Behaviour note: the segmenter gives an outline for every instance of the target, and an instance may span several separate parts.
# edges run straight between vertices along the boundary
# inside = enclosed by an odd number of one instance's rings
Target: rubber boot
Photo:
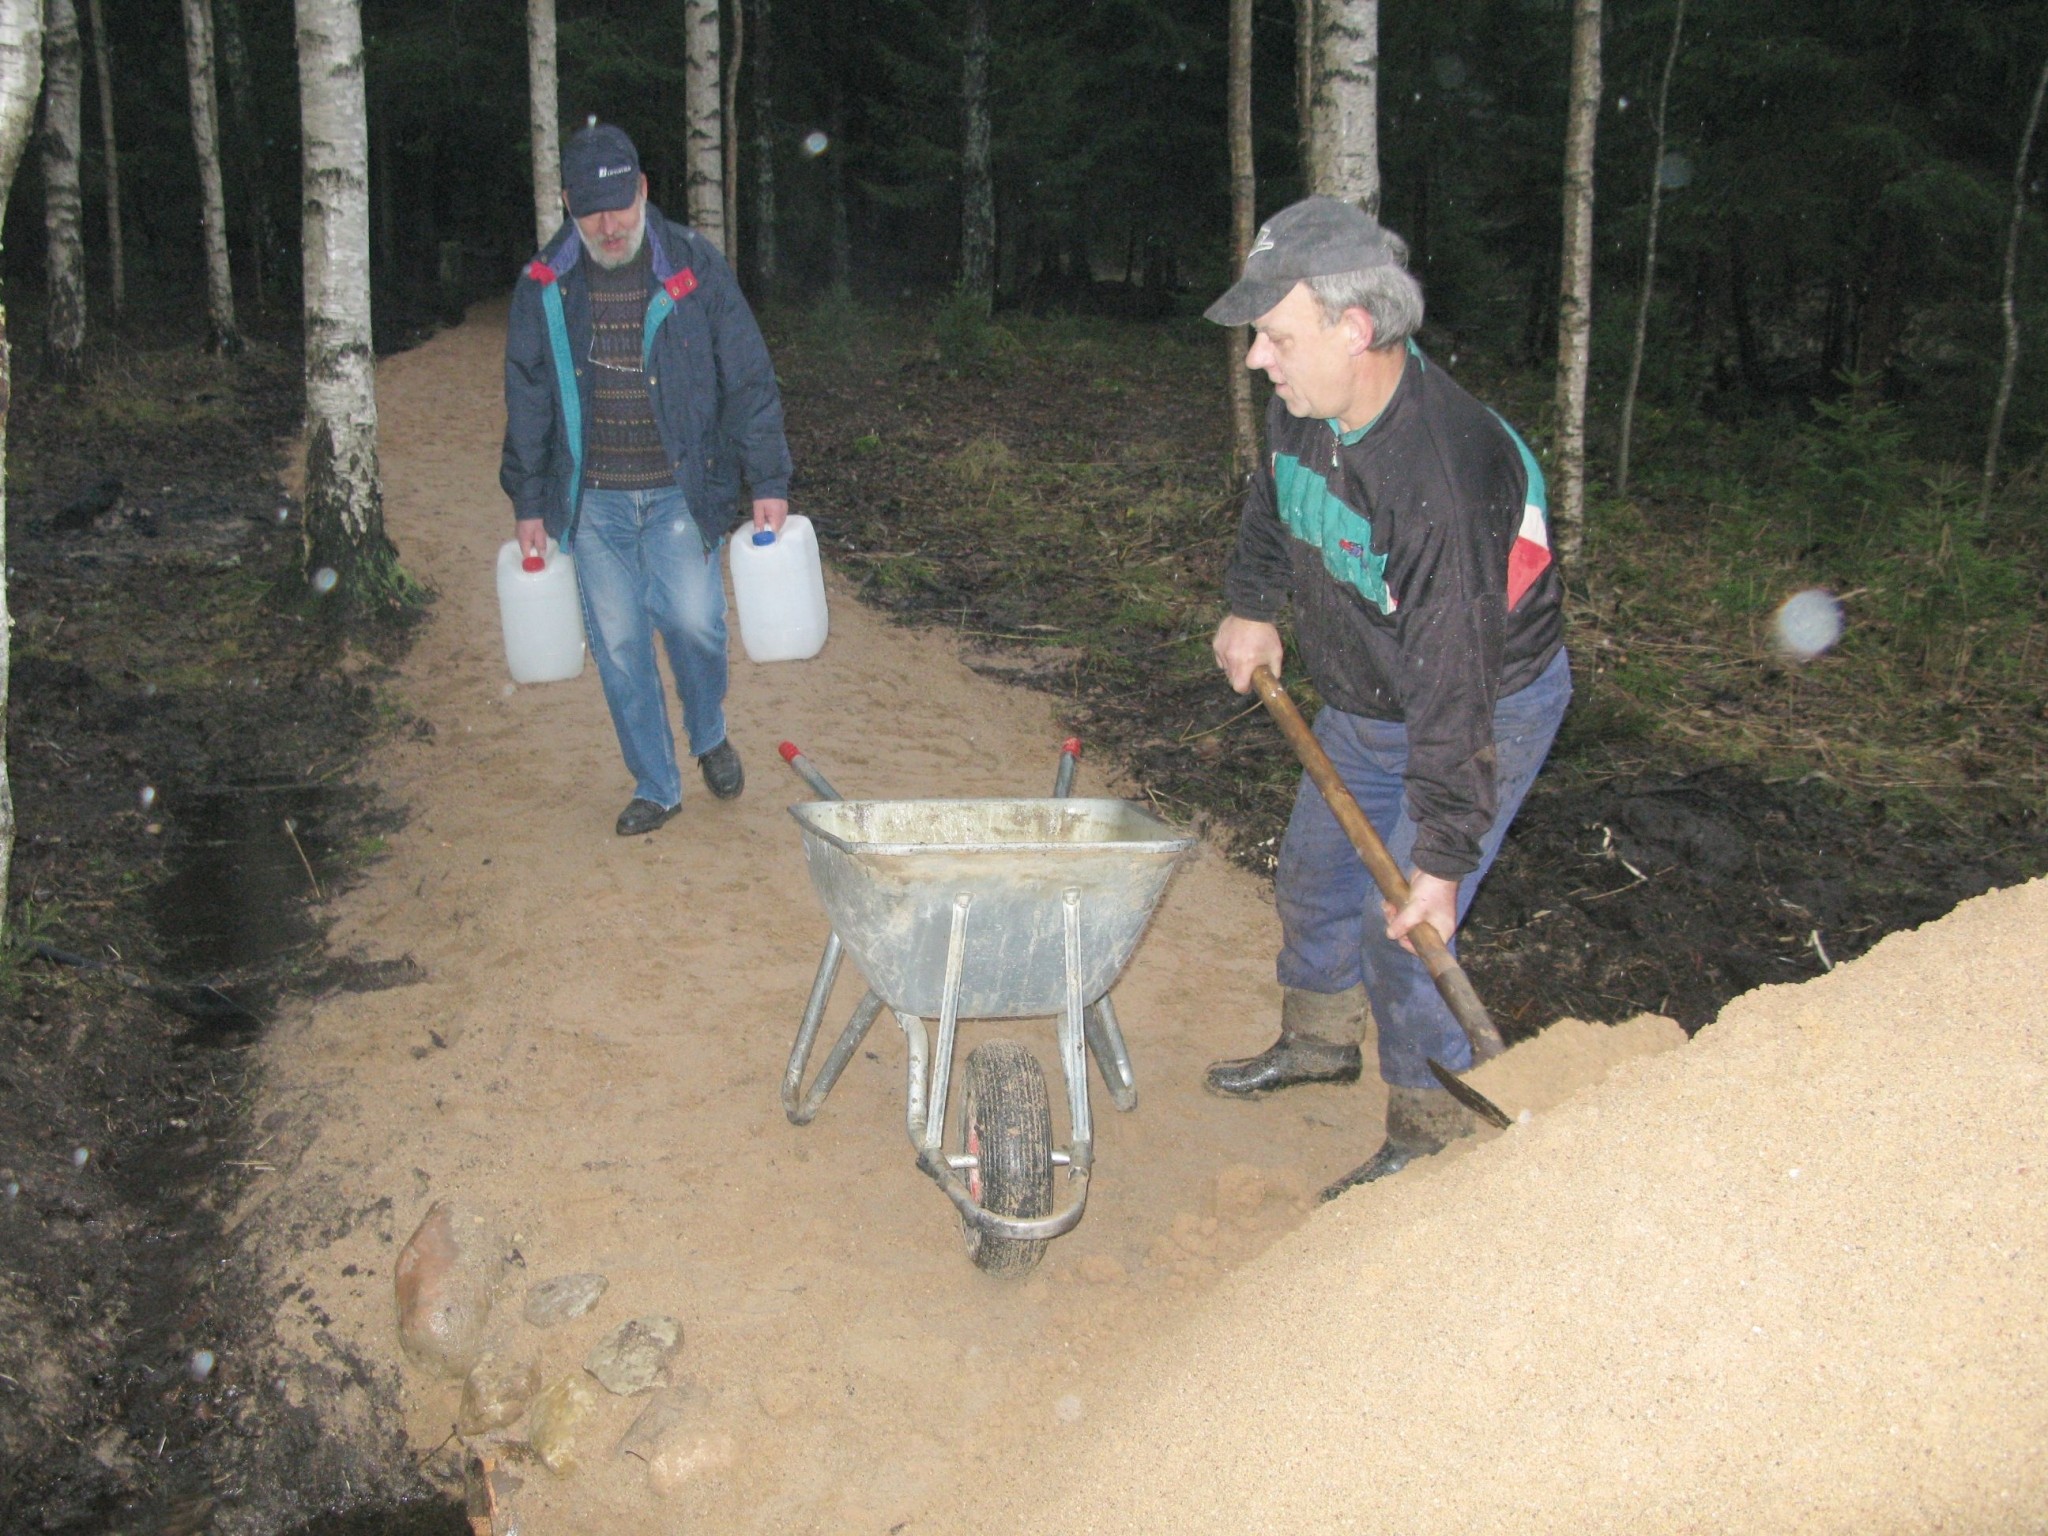
[[[1470,1112],[1443,1090],[1390,1086],[1385,1141],[1371,1159],[1322,1190],[1320,1199],[1325,1202],[1360,1184],[1372,1182],[1398,1172],[1416,1158],[1440,1152],[1450,1141],[1472,1134],[1475,1126]]]
[[[1362,1071],[1361,1043],[1366,1031],[1368,1009],[1362,984],[1342,993],[1326,994],[1290,988],[1284,990],[1281,1032],[1275,1043],[1256,1056],[1213,1062],[1204,1077],[1207,1090],[1225,1097],[1255,1099],[1275,1090],[1307,1083],[1355,1084]]]

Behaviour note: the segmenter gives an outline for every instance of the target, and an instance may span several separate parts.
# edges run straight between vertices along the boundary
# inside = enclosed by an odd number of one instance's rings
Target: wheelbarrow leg
[[[808,1094],[802,1092],[802,1081],[843,954],[843,944],[835,931],[827,942],[786,1070],[781,1095],[786,1116],[794,1125],[807,1125],[812,1121],[880,1012],[881,1002],[871,990],[866,993],[814,1079]]]
[[[1088,1094],[1086,1029],[1081,970],[1080,919],[1080,892],[1071,888],[1063,893],[1066,1007],[1059,1021],[1058,1042],[1069,1102],[1071,1135],[1070,1166],[1084,1175],[1092,1163],[1092,1124]]]
[[[1117,1110],[1127,1112],[1136,1108],[1137,1096],[1128,1050],[1120,1029],[1110,997],[1106,994],[1088,1008],[1084,1016],[1084,1030],[1087,1044],[1096,1062],[1104,1084]]]
[[[966,924],[973,897],[965,893],[955,896],[936,1041],[932,1047],[926,1121],[920,1153],[939,1157],[943,1144],[951,1068],[957,1034],[959,994],[964,961]]]

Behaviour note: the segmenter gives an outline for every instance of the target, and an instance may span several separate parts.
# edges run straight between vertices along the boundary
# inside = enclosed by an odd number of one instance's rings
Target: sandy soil
[[[604,1398],[585,1469],[563,1480],[529,1465],[517,1500],[526,1532],[1486,1528],[1514,1519],[1554,1529],[1873,1524],[1888,1528],[2032,1528],[2048,1520],[2048,1484],[2020,1452],[2044,1440],[2039,973],[2048,902],[2041,886],[1983,899],[1938,932],[1904,937],[1821,983],[1751,996],[1689,1048],[1666,1021],[1559,1028],[1488,1068],[1481,1082],[1532,1122],[1315,1213],[1308,1193],[1376,1145],[1382,1100],[1370,1085],[1235,1106],[1199,1091],[1201,1065],[1271,1037],[1276,926],[1265,888],[1204,847],[1180,871],[1116,996],[1139,1076],[1140,1108],[1119,1116],[1097,1088],[1098,1170],[1087,1218],[1022,1285],[989,1280],[966,1262],[951,1207],[914,1167],[905,1137],[902,1036],[881,1025],[813,1126],[787,1125],[777,1087],[826,929],[785,806],[808,796],[772,753],[789,736],[851,795],[1042,794],[1062,735],[1045,698],[975,676],[944,636],[889,628],[835,589],[832,641],[816,661],[756,667],[736,657],[729,716],[751,783],[731,805],[698,793],[662,833],[626,842],[610,826],[629,793],[595,678],[520,690],[505,682],[490,563],[509,526],[495,481],[501,328],[489,315],[379,367],[388,521],[410,567],[441,590],[436,616],[395,689],[435,734],[387,748],[370,772],[413,816],[366,884],[344,899],[335,944],[418,958],[429,979],[410,989],[323,999],[272,1032],[263,1155],[276,1170],[236,1215],[276,1275],[283,1335],[298,1350],[400,1379],[407,1432],[423,1451],[449,1435],[459,1390],[405,1363],[393,1332],[392,1258],[432,1202],[452,1196],[497,1213],[524,1262],[497,1313],[503,1341],[562,1375],[618,1320],[665,1311],[684,1323],[689,1435],[731,1436],[733,1461],[658,1497],[641,1461],[612,1454],[640,1404]],[[525,1284],[590,1268],[612,1283],[594,1314],[544,1333],[518,1319]],[[1050,1061],[1049,1025],[975,1026],[1022,1036]],[[843,1020],[859,989],[848,968],[828,1018]],[[344,1392],[336,1432],[374,1399]],[[1118,792],[1091,762],[1077,792]],[[1071,1490],[1030,1514],[1025,1489]]]

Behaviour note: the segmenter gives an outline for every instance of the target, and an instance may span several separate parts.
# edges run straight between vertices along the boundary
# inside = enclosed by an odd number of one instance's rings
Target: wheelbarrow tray
[[[1064,924],[1067,893],[1078,895],[1080,972],[1084,1002],[1093,1003],[1109,990],[1127,963],[1178,861],[1194,841],[1140,807],[1117,799],[1030,798],[807,802],[793,806],[814,887],[832,925],[878,998],[898,1012],[932,1019],[942,1012],[951,938],[963,897],[967,904],[956,1017],[1017,1018],[1059,1013],[1068,1005]]]

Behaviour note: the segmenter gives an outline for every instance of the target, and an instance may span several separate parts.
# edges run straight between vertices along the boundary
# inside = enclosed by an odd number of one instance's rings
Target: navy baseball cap
[[[641,169],[635,146],[622,128],[594,122],[571,137],[561,152],[562,183],[572,217],[630,208],[639,194]]]

